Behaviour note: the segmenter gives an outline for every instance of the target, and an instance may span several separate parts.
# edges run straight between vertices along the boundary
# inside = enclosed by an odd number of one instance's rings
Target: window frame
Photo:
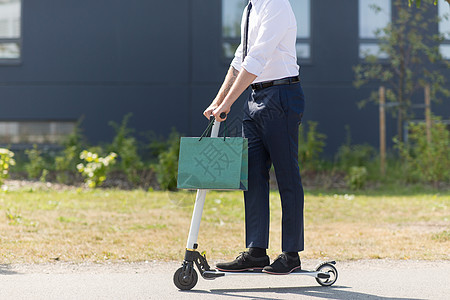
[[[439,52],[443,59],[447,61],[449,61],[450,60],[450,56],[447,57],[442,54],[440,48],[441,50],[441,46],[445,46],[450,47],[450,30],[447,32],[441,32],[440,28],[441,26],[440,27],[441,20],[438,24],[438,34],[444,36],[444,38],[442,42],[440,42],[439,47]],[[441,18],[441,13],[440,11],[441,5],[446,5],[448,4],[443,4],[439,2],[437,9],[437,12],[438,18]],[[450,8],[448,14],[447,12],[447,17],[449,20],[448,22],[450,23]]]
[[[34,144],[47,145],[55,145],[61,142],[64,138],[68,136],[73,129],[77,124],[77,120],[70,118],[67,119],[63,118],[39,119],[16,119],[0,119],[0,147],[4,147],[5,145],[9,145],[13,148],[22,147],[29,147]],[[34,129],[36,128],[41,128],[35,132],[29,131]]]
[[[229,64],[233,58],[235,56],[227,57],[224,50],[224,45],[227,43],[240,45],[241,39],[240,34],[239,37],[225,37],[223,32],[224,20],[224,12],[223,8],[224,2],[228,0],[221,0],[220,3],[220,35],[221,37],[220,42],[220,46],[219,48],[221,53],[220,55],[221,59],[224,64]],[[243,10],[242,12],[241,10],[241,14],[240,16],[242,17]]]
[[[305,44],[309,46],[309,56],[307,57],[299,57],[297,53],[297,60],[299,65],[311,65],[313,61],[313,47],[312,42],[313,28],[313,13],[314,1],[312,0],[308,0],[309,2],[309,37],[305,38],[301,38],[297,37],[296,42],[296,46],[300,44]],[[298,1],[296,0],[291,0],[294,1]]]
[[[443,60],[450,61],[450,56],[447,56],[449,57],[443,55],[441,51],[441,46],[445,46],[450,47],[450,40],[446,39],[440,43],[439,48],[440,48],[439,51],[440,55],[441,55]]]
[[[358,55],[358,59],[361,63],[365,63],[366,61],[366,57],[362,57],[361,54],[361,45],[365,44],[369,45],[378,46],[382,43],[378,38],[374,37],[375,38],[362,37],[360,32],[361,28],[360,23],[361,18],[360,9],[361,1],[363,0],[358,0],[358,8],[357,6],[358,12],[358,52],[357,50]],[[393,2],[394,1],[390,0],[390,18],[389,22],[393,22]],[[390,58],[389,57],[381,57],[378,55],[376,55],[379,62],[384,63],[388,62]]]
[[[0,66],[16,65],[20,65],[22,63],[23,59],[23,12],[24,0],[19,0],[20,2],[20,17],[19,24],[20,28],[19,33],[19,37],[17,38],[1,38],[0,36],[0,44],[17,44],[19,48],[19,57],[17,58],[1,58],[0,56]]]
[[[309,1],[309,38],[302,38],[296,37],[296,46],[300,44],[305,44],[309,46],[309,57],[299,57],[297,54],[297,61],[301,61],[302,66],[303,65],[312,63],[313,52],[312,49],[313,48],[312,43],[312,37],[313,27],[312,29],[313,21],[313,15],[312,13],[313,9],[314,1],[310,0],[306,0]],[[223,2],[228,0],[221,0],[220,17],[220,22],[221,40],[220,38],[221,59],[224,64],[229,64],[231,59],[233,59],[233,56],[229,57],[225,56],[224,45],[226,43],[235,44],[239,45],[241,41],[241,37],[233,38],[223,36]]]

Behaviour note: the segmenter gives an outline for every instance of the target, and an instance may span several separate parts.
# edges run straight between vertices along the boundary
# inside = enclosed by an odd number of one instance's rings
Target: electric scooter
[[[251,270],[240,272],[221,272],[211,268],[208,263],[206,257],[205,252],[199,253],[197,250],[198,246],[197,241],[202,214],[207,190],[199,189],[197,192],[188,238],[184,260],[182,266],[174,274],[173,279],[175,286],[181,290],[190,290],[198,283],[198,275],[194,268],[194,263],[203,278],[207,280],[213,280],[220,277],[228,276],[251,275],[261,275],[277,276],[265,273],[260,270]],[[314,277],[319,284],[323,286],[330,286],[334,284],[339,276],[335,265],[336,261],[327,261],[316,266],[314,270],[299,270],[284,276],[299,275],[305,275]],[[214,124],[211,133],[211,137],[218,137],[220,123],[213,120]],[[226,119],[226,113],[222,113],[219,118]]]

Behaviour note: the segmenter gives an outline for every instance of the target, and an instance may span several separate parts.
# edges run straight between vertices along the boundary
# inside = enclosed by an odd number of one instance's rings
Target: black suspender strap
[[[249,25],[249,21],[250,13],[252,8],[252,4],[253,3],[249,2],[247,8],[247,13],[246,22],[244,28],[244,34],[243,49],[243,53],[242,60],[243,62],[246,56],[247,56],[248,48],[248,37]]]

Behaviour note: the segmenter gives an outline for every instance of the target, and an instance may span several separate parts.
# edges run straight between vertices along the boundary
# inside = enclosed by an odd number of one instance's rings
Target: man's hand
[[[216,120],[216,121],[221,122],[227,119],[226,118],[226,117],[223,119],[219,116],[223,113],[225,113],[227,116],[230,111],[231,107],[227,105],[225,104],[227,103],[223,103],[217,107],[212,113],[214,116]]]
[[[213,112],[218,106],[215,102],[214,100],[210,105],[203,113],[203,114],[209,121],[211,114],[212,116]]]

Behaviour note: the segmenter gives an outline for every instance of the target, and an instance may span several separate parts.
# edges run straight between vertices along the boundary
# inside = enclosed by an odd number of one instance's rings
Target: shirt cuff
[[[250,56],[246,56],[244,62],[242,63],[242,67],[248,72],[259,77],[261,74],[264,68],[264,65],[262,64],[256,59]]]

